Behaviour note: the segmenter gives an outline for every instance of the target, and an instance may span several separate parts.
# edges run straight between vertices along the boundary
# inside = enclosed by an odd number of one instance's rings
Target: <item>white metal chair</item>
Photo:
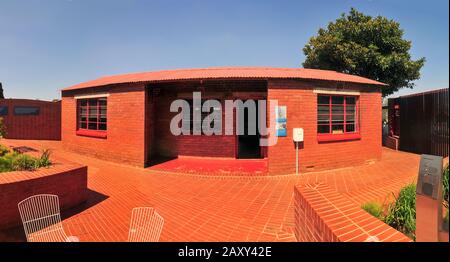
[[[137,207],[132,210],[131,220],[130,225],[128,237],[128,242],[158,242],[163,228],[164,220],[153,208],[149,207]]]
[[[18,203],[18,207],[26,236],[28,242],[78,242],[78,238],[73,236],[67,237],[62,226],[60,214],[59,199],[57,195],[43,194],[35,195],[27,198]]]

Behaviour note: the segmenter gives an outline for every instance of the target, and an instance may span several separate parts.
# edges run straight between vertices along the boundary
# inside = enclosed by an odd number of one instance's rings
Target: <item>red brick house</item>
[[[299,151],[299,160],[300,172],[348,166],[379,159],[381,155],[381,88],[384,84],[367,78],[323,70],[249,67],[236,67],[234,68],[214,68],[173,70],[130,74],[105,77],[79,84],[62,90],[62,140],[65,147],[78,152],[117,162],[126,163],[143,167],[151,164],[152,160],[161,157],[195,157],[242,158],[250,156],[267,160],[268,174],[286,174],[295,172],[295,147],[292,136],[292,128],[304,128],[304,141]],[[176,99],[183,98],[189,99],[193,91],[200,91],[203,99],[215,99],[220,101],[240,99],[244,100],[251,99],[278,100],[278,105],[287,107],[287,136],[278,137],[277,145],[266,147],[260,146],[253,137],[223,135],[201,136],[186,135],[174,136],[170,131],[170,122],[175,113],[170,112],[170,103]]]

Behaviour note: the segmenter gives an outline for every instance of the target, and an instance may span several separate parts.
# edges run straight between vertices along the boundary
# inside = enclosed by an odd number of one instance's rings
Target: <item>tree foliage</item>
[[[4,99],[5,97],[4,98],[4,93],[1,81],[0,83],[0,99]]]
[[[417,60],[412,60],[410,55],[411,41],[403,39],[403,32],[399,23],[381,16],[373,17],[364,14],[352,8],[348,15],[344,14],[334,22],[330,22],[326,29],[320,28],[317,36],[312,37],[303,49],[306,59],[302,65],[306,68],[327,69],[361,76],[380,81],[389,85],[382,90],[385,97],[404,87],[411,88],[415,87],[413,81],[420,78],[420,70],[425,62],[425,57]]]
[[[5,127],[3,119],[4,118],[0,117],[0,139],[5,137],[7,135],[6,126]]]

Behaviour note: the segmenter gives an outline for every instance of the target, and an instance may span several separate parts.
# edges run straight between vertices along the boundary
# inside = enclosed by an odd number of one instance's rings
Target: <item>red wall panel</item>
[[[278,137],[277,144],[268,148],[269,167],[269,173],[274,174],[278,173],[283,174],[295,173],[295,146],[292,136],[292,128],[304,128],[304,141],[302,146],[299,150],[299,166],[300,172],[321,170],[362,164],[366,161],[375,160],[381,158],[381,93],[379,88],[359,85],[348,85],[345,90],[360,92],[359,102],[360,106],[360,127],[361,139],[349,141],[318,142],[317,137],[317,94],[313,90],[317,88],[327,88],[331,90],[337,89],[337,84],[314,81],[274,80],[269,82],[268,99],[278,99],[278,105],[287,105],[287,137]]]
[[[8,114],[0,117],[2,117],[7,131],[6,138],[17,139],[44,140],[61,140],[61,101],[53,102],[22,99],[0,99],[0,106],[8,106]],[[38,107],[40,111],[38,115],[14,115],[14,109],[17,106],[29,106]]]

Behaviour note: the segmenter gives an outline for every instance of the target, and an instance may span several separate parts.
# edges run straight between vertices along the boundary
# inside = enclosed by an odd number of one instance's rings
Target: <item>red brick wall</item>
[[[33,195],[42,194],[52,194],[60,196],[59,197],[61,211],[62,210],[74,207],[87,200],[87,166],[57,164],[49,168],[43,168],[34,172],[22,171],[9,172],[0,174],[0,205],[1,209],[0,216],[0,230],[11,227],[16,226],[21,224],[20,216],[17,204],[24,199]]]
[[[199,83],[177,83],[172,86],[159,85],[150,87],[152,91],[147,92],[144,84],[124,84],[90,90],[63,92],[62,105],[62,139],[65,146],[75,151],[109,160],[143,166],[154,156],[159,155],[172,157],[183,156],[236,157],[236,136],[173,136],[170,132],[170,122],[175,113],[170,113],[170,103],[178,97],[178,92],[191,93]],[[336,88],[337,83],[319,81],[272,80],[268,84],[268,99],[277,99],[280,105],[287,105],[288,121],[288,137],[278,137],[278,144],[263,150],[268,157],[270,174],[283,174],[295,172],[295,148],[292,139],[292,127],[302,127],[305,131],[305,141],[300,152],[300,172],[320,170],[353,165],[380,158],[381,154],[381,92],[377,87],[353,85],[347,84],[346,90],[360,91],[360,124],[361,140],[317,143],[317,94],[313,92],[313,88]],[[104,139],[80,136],[76,136],[76,102],[73,96],[77,94],[89,94],[95,91],[99,93],[109,93],[108,102],[108,137]],[[240,85],[233,83],[232,87],[226,86],[222,91],[223,86],[219,85],[205,87],[206,93],[202,92],[202,98],[232,99],[236,97],[233,92],[244,91],[251,95],[253,89],[263,93],[264,86],[259,83],[257,87],[250,85],[246,89],[245,83]]]
[[[304,139],[303,148],[299,149],[299,162],[300,172],[335,168],[349,166],[362,163],[368,160],[381,158],[381,113],[382,109],[381,92],[376,87],[352,85],[347,85],[346,90],[360,91],[360,125],[361,139],[352,141],[322,142],[317,142],[317,94],[313,92],[313,88],[336,88],[337,84],[329,82],[284,80],[269,80],[268,99],[278,99],[278,105],[287,105],[287,137],[279,137],[276,145],[268,148],[269,173],[274,174],[295,173],[295,145],[292,139],[292,128],[304,128]]]
[[[296,186],[294,190],[295,234],[298,242],[358,242],[369,241],[368,238],[375,239],[369,242],[408,242],[412,241],[408,237],[369,214],[362,209],[358,205],[341,195],[324,184],[312,184],[314,185]]]
[[[53,102],[22,99],[0,99],[0,106],[8,106],[8,114],[4,116],[0,116],[3,118],[7,133],[6,138],[17,139],[57,140],[61,140],[61,101]],[[14,115],[14,106],[32,106],[39,107],[39,115]]]
[[[235,157],[235,136],[216,135],[210,136],[189,135],[189,136],[182,135],[178,136],[174,136],[170,131],[170,121],[177,113],[170,113],[170,103],[178,98],[175,96],[163,96],[161,97],[157,97],[155,113],[155,137],[154,141],[155,145],[155,154],[174,157],[179,156],[196,156],[219,157]],[[224,110],[222,110],[223,114],[224,117]]]
[[[63,145],[70,150],[83,154],[94,156],[102,159],[144,167],[147,159],[148,149],[145,144],[146,138],[146,133],[144,129],[146,124],[146,104],[146,92],[144,84],[129,84],[127,85],[117,85],[106,88],[97,88],[95,90],[81,90],[77,92],[62,92],[62,137]],[[81,136],[76,134],[77,123],[76,108],[76,100],[73,95],[88,94],[96,93],[108,93],[107,104],[107,138],[100,138]]]

